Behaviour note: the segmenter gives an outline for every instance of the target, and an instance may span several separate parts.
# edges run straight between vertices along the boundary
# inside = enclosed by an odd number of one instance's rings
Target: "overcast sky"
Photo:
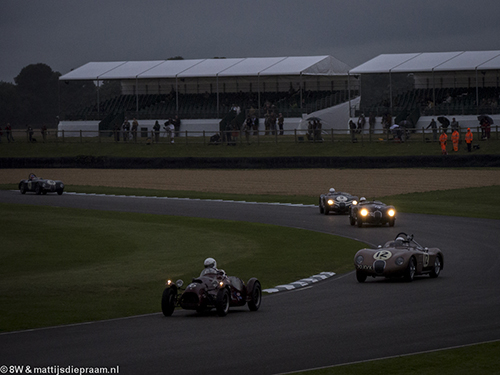
[[[12,82],[24,66],[43,62],[56,71],[64,74],[91,61],[163,60],[175,56],[191,59],[218,57],[265,57],[319,55],[331,55],[353,67],[384,53],[433,52],[472,50],[500,50],[500,0],[494,0],[290,0],[71,0],[0,0],[0,81]]]

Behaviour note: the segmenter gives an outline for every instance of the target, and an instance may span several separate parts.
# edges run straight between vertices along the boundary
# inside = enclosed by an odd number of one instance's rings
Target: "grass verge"
[[[219,220],[73,209],[5,204],[0,204],[0,227],[9,228],[2,237],[0,284],[0,331],[8,331],[120,317],[160,311],[160,300],[166,278],[189,280],[198,274],[207,255],[215,257],[222,268],[246,281],[251,277],[258,277],[264,288],[290,282],[325,271],[341,273],[351,270],[354,253],[365,245],[359,242],[326,234],[268,225]]]

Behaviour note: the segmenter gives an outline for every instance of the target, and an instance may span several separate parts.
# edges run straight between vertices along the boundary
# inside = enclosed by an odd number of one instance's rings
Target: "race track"
[[[353,273],[336,276],[307,288],[264,296],[261,309],[256,313],[249,312],[247,308],[234,309],[223,319],[215,315],[199,316],[188,311],[176,311],[172,317],[166,319],[161,313],[92,323],[0,334],[0,365],[119,367],[120,374],[273,374],[438,349],[500,339],[500,280],[498,276],[500,269],[500,221],[414,214],[399,214],[395,228],[359,228],[350,226],[346,216],[321,216],[317,207],[258,204],[231,202],[77,195],[73,194],[39,196],[10,191],[0,191],[0,202],[201,217],[255,222],[301,228],[345,236],[373,244],[383,243],[400,232],[413,233],[420,244],[442,248],[445,256],[444,269],[439,278],[420,277],[411,283],[370,279],[362,285],[357,282]]]

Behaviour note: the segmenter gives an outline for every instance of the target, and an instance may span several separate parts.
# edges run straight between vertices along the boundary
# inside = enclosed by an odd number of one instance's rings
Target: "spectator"
[[[468,128],[465,136],[465,140],[467,145],[467,148],[468,152],[471,152],[472,146],[473,137],[473,133],[472,133],[470,128]]]
[[[27,125],[27,130],[29,142],[33,142],[34,140],[33,136],[34,132],[32,127],[29,125]]]
[[[170,143],[174,143],[174,138],[176,134],[175,131],[174,119],[168,119],[164,124],[164,128],[166,132]]]
[[[457,129],[454,129],[452,134],[451,137],[453,145],[453,149],[456,153],[458,151],[458,147],[460,135]]]
[[[121,125],[117,122],[116,121],[114,128],[115,142],[119,142],[120,140],[120,131]]]
[[[248,115],[247,118],[244,123],[242,129],[242,131],[245,135],[246,141],[249,146],[250,142],[250,136],[252,128],[252,121],[250,115]]]
[[[123,134],[123,139],[124,141],[128,141],[129,137],[130,127],[130,123],[126,117],[125,120],[122,126]]]
[[[446,130],[443,127],[442,133],[439,138],[440,144],[442,151],[442,155],[446,155],[448,154],[446,149],[447,141],[448,136],[447,138]]]
[[[10,123],[7,123],[6,127],[5,128],[7,139],[7,140],[10,144],[11,140],[13,143],[14,141],[12,134],[12,129]]]
[[[160,125],[158,121],[156,121],[153,127],[154,133],[154,137],[155,143],[159,143],[160,131]]]
[[[371,135],[372,133],[373,135],[376,122],[376,118],[374,113],[372,112],[371,111],[369,118],[369,131]]]
[[[282,114],[283,113],[279,113],[277,121],[278,121],[278,124],[280,132],[279,134],[282,135],[284,134],[284,118]]]
[[[437,141],[437,124],[435,120],[433,118],[430,124],[425,128],[427,129],[431,128],[433,133],[433,140],[436,141]]]
[[[181,122],[178,115],[176,115],[173,120],[171,118],[171,124],[173,124],[175,131],[175,137],[179,137]]]
[[[251,116],[251,122],[254,136],[258,136],[259,128],[259,121],[258,116],[257,118],[254,112]]]
[[[351,137],[352,144],[353,143],[357,142],[356,141],[355,135],[356,131],[356,125],[351,119],[349,122],[349,126]]]
[[[363,130],[366,123],[366,121],[365,117],[363,113],[362,112],[358,119],[357,126],[357,133],[360,134],[361,134]]]
[[[138,122],[134,117],[132,124],[132,129],[131,131],[133,140],[136,144],[137,140],[137,134],[138,126]]]
[[[43,125],[41,129],[42,139],[45,144],[46,139],[47,129],[46,125]]]
[[[454,117],[453,119],[452,117],[452,121],[450,127],[451,125],[452,133],[455,130],[459,130],[459,124]]]

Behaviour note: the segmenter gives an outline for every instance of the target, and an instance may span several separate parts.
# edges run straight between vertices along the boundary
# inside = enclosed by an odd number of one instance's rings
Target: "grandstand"
[[[421,125],[426,124],[432,116],[459,116],[466,122],[477,125],[476,116],[483,114],[495,115],[500,113],[499,101],[500,89],[500,51],[460,51],[450,52],[392,54],[382,54],[349,71],[349,75],[360,76],[360,89],[361,99],[359,108],[350,115],[356,117],[363,113],[367,115],[372,113],[379,117],[389,112],[397,121],[406,120],[410,115],[416,128],[421,115]]]
[[[60,77],[60,82],[83,81],[93,82],[96,88],[96,103],[85,106],[71,113],[62,113],[59,129],[70,129],[86,123],[92,128],[98,124],[99,130],[109,129],[109,124],[125,117],[138,119],[149,128],[155,120],[163,121],[176,115],[183,119],[183,125],[199,124],[208,130],[214,130],[233,105],[239,106],[244,112],[252,109],[262,118],[270,108],[276,113],[280,112],[288,119],[299,119],[287,123],[297,123],[303,115],[349,101],[350,97],[358,95],[356,85],[349,82],[349,66],[331,56],[304,56],[300,57],[282,57],[145,61],[90,62]],[[99,90],[102,83],[111,81],[120,82],[120,94],[110,98],[100,99]]]

